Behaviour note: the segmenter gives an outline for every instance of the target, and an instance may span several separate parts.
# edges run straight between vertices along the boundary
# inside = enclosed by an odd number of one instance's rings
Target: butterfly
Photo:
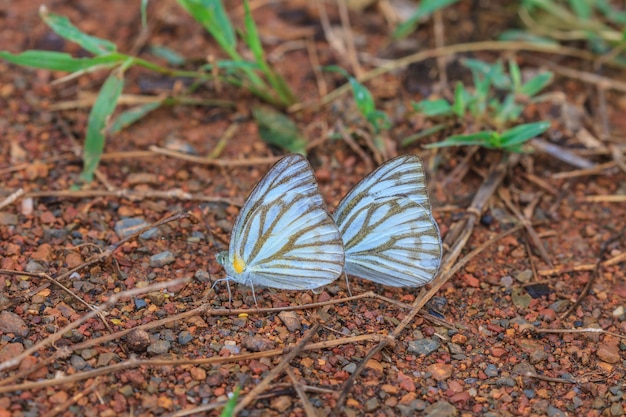
[[[434,279],[441,263],[442,247],[439,229],[432,215],[425,183],[425,176],[421,159],[413,155],[403,155],[387,161],[361,180],[339,203],[333,215],[335,221],[342,235],[345,253],[345,272],[381,284],[396,287],[416,287],[424,285]]]
[[[228,251],[217,254],[217,260],[225,269],[227,282],[232,281],[252,287],[254,297],[254,286],[265,286],[279,289],[296,290],[314,289],[332,282],[341,275],[344,265],[344,253],[342,240],[337,227],[327,210],[318,189],[313,171],[307,160],[302,155],[290,154],[278,161],[252,191],[236,218],[232,232]]]

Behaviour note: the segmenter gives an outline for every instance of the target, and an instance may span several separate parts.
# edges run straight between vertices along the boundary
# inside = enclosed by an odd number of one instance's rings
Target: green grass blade
[[[141,14],[141,20],[143,29],[147,29],[147,12],[148,0],[141,0],[140,10]]]
[[[105,140],[105,128],[108,120],[112,114],[123,89],[124,83],[124,72],[132,63],[132,59],[128,59],[124,64],[113,71],[106,80],[101,89],[88,117],[87,132],[85,142],[83,157],[83,171],[81,174],[81,179],[87,182],[92,182],[95,170],[99,163],[103,152]]]
[[[45,6],[41,6],[39,14],[43,21],[56,33],[63,38],[76,43],[86,50],[95,55],[99,55],[108,54],[116,51],[116,45],[110,41],[85,34],[72,24],[67,17],[59,15],[49,12]]]
[[[261,42],[257,27],[251,13],[248,0],[243,1],[245,11],[244,20],[246,31],[243,37],[245,42],[252,52],[256,62],[261,68],[270,84],[278,94],[281,100],[286,105],[293,104],[297,99],[283,78],[272,68],[267,64],[264,51]]]
[[[488,148],[492,148],[491,144],[494,137],[498,133],[491,131],[484,131],[473,134],[459,135],[454,135],[447,138],[443,141],[425,145],[424,147],[429,149],[456,146],[462,146],[479,145]]]
[[[294,122],[286,115],[268,106],[258,106],[252,109],[253,115],[258,126],[260,136],[264,141],[295,153],[306,155],[306,147],[307,141]]]
[[[234,416],[234,412],[240,392],[240,388],[239,387],[235,387],[235,388],[232,395],[227,402],[227,403],[222,412],[219,417],[232,417]]]
[[[415,11],[408,19],[397,27],[392,34],[393,39],[400,39],[405,37],[417,29],[420,20],[430,15],[438,10],[458,2],[460,0],[424,0],[419,3],[418,7]]]
[[[151,45],[149,48],[150,52],[155,56],[166,60],[168,64],[175,66],[179,66],[183,65],[186,61],[184,57],[172,49],[164,46],[158,45]]]
[[[235,31],[221,1],[222,0],[178,0],[179,4],[212,35],[224,51],[228,53],[231,58],[238,60],[240,58],[236,50],[237,41]]]
[[[543,89],[552,82],[553,76],[553,72],[545,72],[540,74],[539,74],[521,86],[519,93],[523,94],[529,97],[533,96]]]
[[[4,59],[12,63],[24,66],[51,70],[72,72],[84,70],[97,66],[104,67],[108,66],[112,67],[120,64],[127,58],[125,55],[116,53],[90,58],[75,58],[66,53],[52,51],[30,50],[19,54],[13,54],[7,51],[0,51],[0,58]]]
[[[123,129],[136,122],[154,110],[160,107],[163,103],[163,101],[155,101],[155,102],[143,104],[126,110],[118,115],[107,130],[109,134],[114,134],[119,132]]]
[[[542,134],[551,126],[550,122],[545,121],[541,122],[537,122],[524,124],[516,126],[502,133],[501,138],[503,147],[509,147],[521,144],[531,139],[532,138]]]
[[[434,100],[423,100],[419,102],[411,104],[414,110],[423,114],[430,117],[437,116],[447,116],[453,113],[452,107],[446,99],[438,99]]]

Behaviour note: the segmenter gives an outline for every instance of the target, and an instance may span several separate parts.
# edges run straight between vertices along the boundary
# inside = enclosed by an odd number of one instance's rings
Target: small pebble
[[[414,353],[422,355],[428,355],[434,352],[439,348],[440,344],[439,339],[429,338],[421,339],[409,342],[408,351]]]
[[[515,274],[515,278],[520,282],[523,283],[527,283],[531,280],[533,275],[531,270],[527,269],[527,270],[522,271]]]
[[[33,260],[29,260],[25,268],[25,271],[31,273],[44,272],[45,270],[44,265],[43,267],[40,263]]]
[[[170,251],[165,251],[158,254],[156,254],[150,257],[150,266],[153,268],[159,268],[172,263],[175,261],[175,257]]]
[[[185,330],[179,333],[177,339],[178,343],[182,345],[185,345],[193,340],[193,336],[192,335],[189,331]]]
[[[28,327],[25,322],[21,317],[14,313],[7,311],[2,311],[0,314],[0,331],[3,333],[9,333],[24,337],[28,336],[29,332]]]
[[[372,412],[379,408],[380,407],[380,403],[376,397],[372,397],[365,402],[365,411],[368,412]]]
[[[194,277],[196,279],[201,282],[206,283],[207,283],[211,281],[211,275],[205,270],[200,269],[195,272]]]
[[[137,353],[146,351],[151,342],[149,334],[145,330],[141,329],[134,329],[126,336],[126,342],[130,350]]]
[[[275,344],[270,340],[260,336],[251,336],[253,337],[248,337],[243,340],[243,347],[251,352],[257,352],[266,351],[274,348]]]
[[[278,318],[280,319],[290,332],[293,332],[301,330],[301,322],[299,317],[296,312],[292,311],[283,311],[278,314]]]
[[[624,306],[618,306],[612,313],[613,317],[619,318],[620,317],[623,315],[624,315],[625,311]]]
[[[457,416],[458,412],[456,408],[451,404],[445,401],[439,401],[432,404],[425,408],[424,413],[424,417],[452,417]]]
[[[515,387],[516,385],[516,381],[512,378],[506,377],[502,377],[498,379],[497,379],[495,384],[499,387],[506,386],[511,387]]]
[[[96,355],[97,357],[98,352],[96,349],[88,348],[89,349],[85,349],[80,352],[80,356],[85,360],[88,360],[94,358]]]
[[[567,414],[559,409],[551,405],[549,405],[547,409],[547,413],[548,417],[565,417],[569,414]]]
[[[513,279],[510,275],[506,275],[500,279],[500,285],[506,288],[510,288],[511,287],[513,283]]]
[[[149,224],[142,218],[125,218],[117,222],[114,227],[115,233],[122,239],[127,237],[148,226]]]
[[[135,298],[134,300],[135,308],[136,310],[140,310],[146,307],[147,305],[146,301],[140,298]]]
[[[353,363],[348,363],[350,364],[345,365],[342,369],[347,372],[351,374],[357,369],[357,364]]]
[[[148,346],[147,351],[147,352],[152,354],[155,355],[159,355],[167,353],[169,350],[171,345],[170,342],[164,340],[160,340],[155,342]]]
[[[488,377],[495,377],[499,375],[499,371],[497,367],[493,364],[488,364],[484,372]]]
[[[96,367],[102,367],[110,365],[110,364],[115,361],[116,363],[119,359],[118,355],[112,352],[104,352],[99,355]]]
[[[525,396],[529,399],[533,399],[536,395],[535,391],[531,389],[524,389],[523,392]]]
[[[73,368],[77,370],[81,370],[85,368],[87,366],[87,362],[80,356],[76,355],[72,355],[70,359],[70,363]]]

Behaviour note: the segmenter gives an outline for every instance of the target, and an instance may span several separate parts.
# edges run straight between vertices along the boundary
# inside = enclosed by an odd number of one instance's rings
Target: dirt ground
[[[447,251],[461,250],[441,274],[464,262],[439,288],[394,289],[351,277],[352,300],[342,278],[319,293],[257,289],[258,312],[249,288],[231,284],[233,310],[228,310],[228,291],[223,283],[210,292],[212,281],[225,276],[214,255],[225,248],[240,204],[276,158],[286,153],[263,143],[249,112],[256,98],[231,87],[209,85],[195,92],[196,98],[229,100],[233,106],[177,106],[161,109],[108,140],[95,182],[77,187],[82,166],[80,156],[89,109],[73,101],[95,94],[107,74],[98,71],[55,86],[51,82],[66,74],[23,68],[0,61],[0,223],[0,365],[17,357],[21,360],[0,371],[0,416],[217,415],[236,386],[249,403],[238,416],[309,416],[329,414],[336,406],[340,415],[523,416],[621,416],[626,412],[626,313],[626,203],[624,95],[558,73],[548,90],[561,99],[529,106],[522,117],[527,121],[549,120],[552,124],[544,139],[594,163],[592,169],[579,169],[541,151],[510,159],[497,151],[463,148],[426,151],[419,142],[403,148],[400,142],[425,127],[423,117],[404,115],[410,104],[438,91],[437,61],[430,59],[386,74],[365,83],[394,125],[384,136],[387,157],[414,152],[427,162],[431,202]],[[195,63],[211,55],[222,57],[208,35],[173,1],[149,3],[150,38],[140,38],[139,2],[55,1],[47,9],[66,16],[88,34],[114,41],[120,50],[152,59],[146,45],[166,45]],[[350,66],[325,40],[315,7],[303,1],[253,3],[254,16],[271,61],[303,103],[315,104],[321,95],[306,41],[313,39],[319,63]],[[325,107],[308,106],[292,115],[313,145],[308,156],[331,212],[348,190],[380,161],[360,136],[355,141],[360,153],[343,140],[327,139],[331,133],[364,129],[351,97],[344,94]],[[436,48],[430,20],[400,46],[388,44],[389,27],[379,9],[351,13],[353,33],[365,70],[415,51]],[[85,52],[54,34],[40,20],[36,1],[0,1],[0,48],[15,53],[30,49],[47,49],[80,54]],[[489,40],[516,21],[515,12],[487,2],[463,1],[441,13],[446,44]],[[179,88],[173,80],[133,68],[123,93],[154,96]],[[198,156],[210,153],[233,124],[239,125],[215,163],[196,163],[151,152],[149,148],[193,147]],[[533,58],[549,59],[559,65],[594,72],[593,62],[519,51],[515,55],[524,69],[539,69]],[[159,226],[156,232],[122,242],[123,232],[189,210],[194,213]],[[476,215],[476,195],[499,171],[502,179]],[[448,56],[448,89],[459,79],[472,79]],[[492,62],[514,52],[479,52],[464,54]],[[324,74],[327,92],[346,82],[334,74]],[[468,127],[459,125],[428,138],[432,143]],[[601,75],[622,83],[625,73],[611,68]],[[230,8],[236,25],[242,24],[242,7]],[[418,316],[410,315],[419,300],[429,301]],[[360,368],[363,359],[380,343],[385,344]],[[21,188],[25,193],[15,201],[4,200]],[[340,23],[336,8],[329,7],[332,23]]]

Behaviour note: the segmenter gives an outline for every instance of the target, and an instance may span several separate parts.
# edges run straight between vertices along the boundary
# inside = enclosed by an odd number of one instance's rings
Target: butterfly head
[[[246,263],[243,258],[236,254],[231,258],[226,250],[217,254],[216,258],[218,263],[224,267],[226,271],[229,275],[233,275],[233,273],[238,275],[242,273],[246,267]]]

